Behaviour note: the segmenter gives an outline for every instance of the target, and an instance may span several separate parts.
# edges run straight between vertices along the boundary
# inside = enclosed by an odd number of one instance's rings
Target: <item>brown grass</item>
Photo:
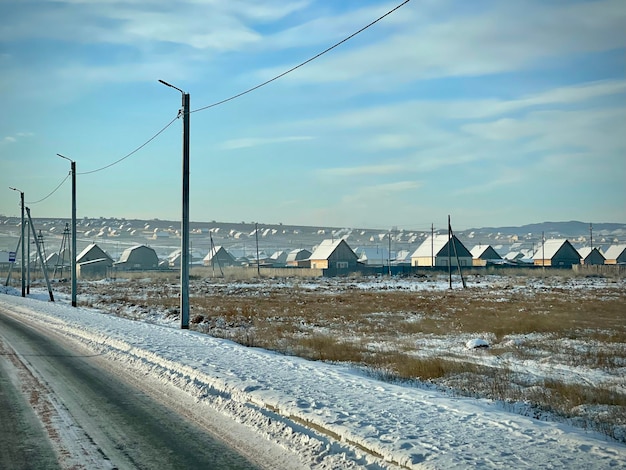
[[[219,279],[194,279],[191,284],[191,328],[216,336],[238,341],[243,345],[261,347],[314,360],[354,363],[387,380],[421,380],[451,388],[459,393],[508,401],[529,402],[538,409],[547,410],[569,419],[579,417],[590,426],[626,441],[626,397],[605,386],[580,385],[550,380],[538,384],[511,372],[505,359],[498,368],[482,366],[473,355],[428,350],[421,347],[434,339],[457,338],[463,345],[465,337],[487,337],[493,346],[483,353],[510,360],[537,359],[551,364],[597,368],[617,375],[626,362],[626,291],[614,288],[572,289],[562,287],[571,281],[571,275],[564,271],[563,278],[545,274],[541,288],[525,274],[503,279],[500,287],[443,290],[429,289],[429,279],[422,280],[426,289],[415,291],[392,289],[361,290],[354,281],[346,280],[338,287],[334,281],[318,279],[316,289],[305,288],[298,280],[286,287],[259,279],[235,283]],[[156,278],[149,282],[136,278],[119,285],[93,284],[89,288],[95,299],[107,297],[104,302],[92,301],[94,305],[120,314],[128,304],[172,316],[178,316],[178,280],[167,277]],[[608,412],[587,416],[585,409],[608,406]],[[607,414],[622,428],[607,427]]]

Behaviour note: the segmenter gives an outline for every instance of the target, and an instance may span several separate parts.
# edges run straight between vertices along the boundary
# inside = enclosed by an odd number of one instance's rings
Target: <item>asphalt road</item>
[[[249,469],[257,467],[213,436],[119,378],[98,367],[96,357],[81,354],[40,331],[28,326],[27,319],[20,321],[8,316],[0,308],[0,468],[20,470],[27,469],[80,468],[137,469]]]

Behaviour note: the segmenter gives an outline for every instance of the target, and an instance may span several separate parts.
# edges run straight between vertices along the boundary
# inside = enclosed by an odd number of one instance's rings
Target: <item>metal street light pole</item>
[[[157,80],[161,83],[181,92],[182,96],[183,136],[183,147],[182,152],[183,156],[182,169],[183,176],[182,185],[182,211],[181,234],[181,265],[180,312],[181,329],[189,329],[189,139],[190,95],[182,90],[162,80]]]
[[[25,213],[24,192],[16,188],[10,187],[9,189],[16,191],[20,193],[21,205],[21,296],[24,297],[26,296],[26,286],[25,271],[26,265],[24,264],[28,261],[25,260],[26,256],[26,242],[24,238],[25,217]]]
[[[57,153],[58,156],[71,162],[72,188],[72,227],[71,234],[72,232],[71,243],[71,280],[72,284],[71,289],[71,303],[73,307],[77,307],[77,278],[76,259],[77,255],[76,232],[76,162],[67,157]]]

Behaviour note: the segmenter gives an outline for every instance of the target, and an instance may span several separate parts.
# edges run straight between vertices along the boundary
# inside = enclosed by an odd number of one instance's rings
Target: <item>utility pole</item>
[[[449,285],[449,289],[452,289],[452,279],[451,260],[451,255],[450,246],[452,238],[451,237],[451,232],[450,215],[448,215],[448,263]]]
[[[391,278],[392,273],[391,266],[391,232],[389,232],[388,235],[388,274]]]
[[[431,267],[433,267],[435,266],[434,257],[434,224],[431,223]]]
[[[27,228],[27,241],[28,245],[27,252],[27,266],[26,295],[30,295],[31,273],[31,258],[30,247],[31,243],[30,234],[30,230],[31,229]]]
[[[259,278],[260,276],[260,267],[259,254],[258,235],[258,223],[255,223],[255,230],[256,244],[256,248],[257,274]]]
[[[76,217],[76,162],[67,157],[57,153],[58,156],[71,162],[72,188],[72,210],[71,221],[72,225],[71,234],[71,251],[70,255],[71,265],[71,303],[72,307],[77,307],[77,269],[76,265],[77,249],[76,226],[77,226]]]
[[[592,223],[589,224],[590,234],[590,248],[593,249],[593,234]]]
[[[25,246],[26,242],[24,236],[25,219],[25,215],[24,192],[12,187],[8,188],[15,191],[20,192],[21,210],[21,241],[22,239],[21,248],[21,296],[24,297],[26,296],[26,287],[25,270],[26,266],[25,263],[26,251]]]
[[[181,233],[181,272],[180,276],[181,280],[180,295],[180,321],[181,329],[189,329],[189,170],[189,157],[190,109],[190,95],[182,90],[162,80],[157,81],[182,93],[182,110],[178,113],[182,115],[183,119],[182,174],[182,210]]]

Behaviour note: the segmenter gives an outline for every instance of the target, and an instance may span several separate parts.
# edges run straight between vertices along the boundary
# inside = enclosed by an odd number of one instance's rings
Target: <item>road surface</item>
[[[209,433],[101,366],[98,357],[79,350],[29,325],[27,318],[19,319],[0,308],[0,468],[19,470],[65,468],[80,469],[250,469],[259,467]]]

